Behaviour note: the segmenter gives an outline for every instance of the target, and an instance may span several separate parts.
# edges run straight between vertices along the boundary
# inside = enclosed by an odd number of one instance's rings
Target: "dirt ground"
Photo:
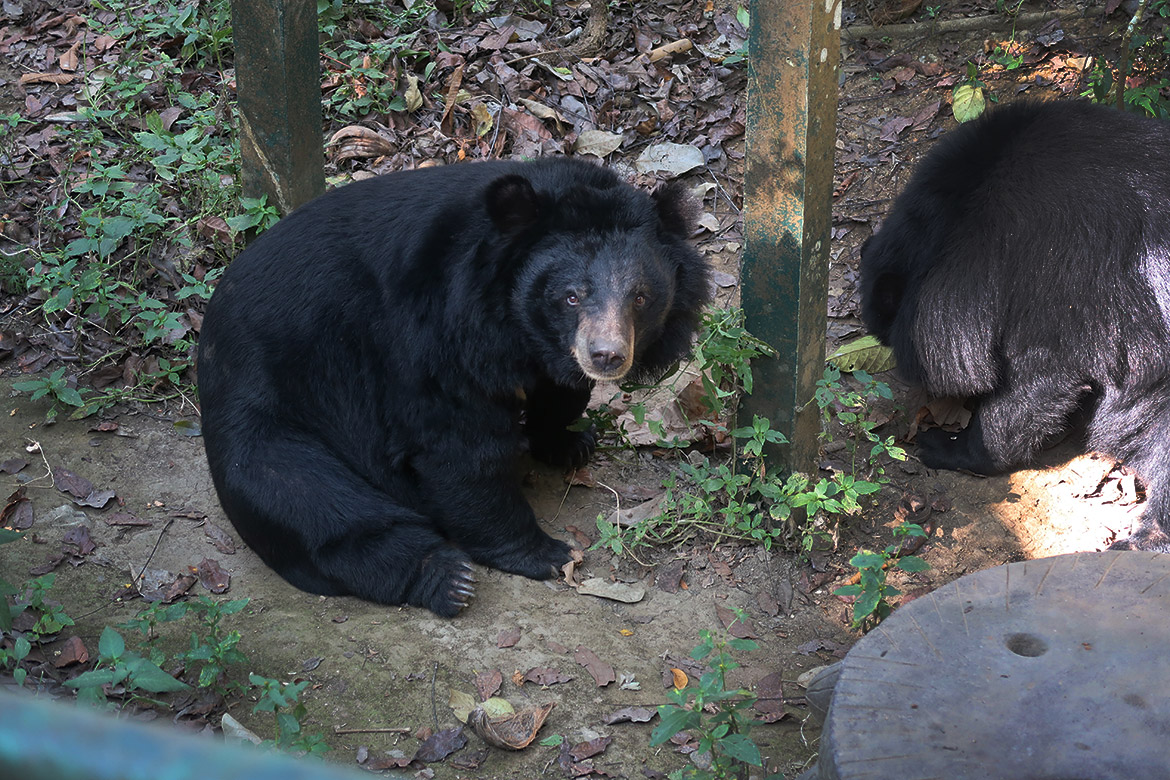
[[[926,469],[913,459],[891,467],[892,482],[872,508],[843,528],[838,548],[803,562],[787,553],[698,543],[655,553],[652,568],[599,551],[588,552],[578,577],[625,582],[644,594],[633,604],[581,594],[563,582],[540,583],[481,569],[475,603],[455,620],[441,620],[419,609],[392,609],[351,599],[314,597],[289,587],[237,541],[212,492],[194,407],[119,411],[107,417],[117,430],[95,430],[98,420],[44,424],[45,405],[9,391],[16,372],[5,367],[0,386],[0,462],[19,457],[29,464],[15,474],[0,474],[4,496],[24,485],[37,517],[25,540],[0,547],[0,571],[21,575],[59,550],[66,531],[83,524],[98,547],[75,564],[60,564],[53,593],[79,621],[75,632],[93,651],[101,628],[132,617],[144,604],[113,599],[142,570],[164,582],[211,558],[232,576],[227,598],[249,597],[249,608],[230,620],[255,671],[275,678],[311,680],[306,729],[326,734],[335,761],[352,764],[361,749],[373,757],[395,749],[412,755],[418,729],[456,726],[448,701],[451,690],[475,695],[477,673],[500,671],[501,694],[516,705],[556,703],[539,736],[560,734],[573,744],[605,736],[614,741],[592,760],[595,768],[616,777],[658,777],[690,760],[674,746],[648,748],[652,723],[606,723],[618,709],[663,704],[670,667],[681,666],[703,629],[720,630],[727,608],[746,609],[761,649],[745,656],[735,682],[751,687],[765,680],[770,701],[782,696],[783,707],[753,733],[772,769],[790,778],[814,761],[818,730],[806,720],[799,675],[840,658],[858,636],[848,629],[849,606],[829,593],[849,574],[846,562],[857,546],[884,546],[898,504],[908,493],[923,499],[915,519],[928,523],[933,534],[921,553],[932,569],[897,582],[911,598],[969,572],[1015,560],[1102,548],[1125,531],[1141,508],[1131,478],[1100,457],[1053,454],[1050,467],[992,479]],[[982,30],[891,37],[878,46],[844,35],[829,324],[830,348],[861,333],[856,314],[856,253],[923,150],[954,122],[946,105],[949,87],[929,80],[921,71],[885,77],[873,58],[908,56],[905,63],[947,64],[1009,34]],[[601,453],[590,468],[599,486],[567,486],[562,474],[532,465],[528,494],[550,533],[583,545],[596,539],[596,518],[654,495],[671,463],[648,450]],[[475,768],[457,768],[486,747],[473,735],[467,748],[430,768],[436,778],[562,778],[557,749],[535,744],[520,752],[489,751]],[[1063,65],[1046,74],[1032,68],[990,84],[1005,100],[1020,94],[1067,97],[1074,73]],[[77,473],[118,497],[104,510],[77,507],[52,482],[60,468]],[[727,270],[733,270],[740,254],[734,213],[725,203],[708,200],[705,207],[734,228],[700,243]],[[601,687],[575,657],[585,647],[614,669],[616,680]],[[1063,29],[1091,45],[1107,31],[1099,21],[1068,19]],[[569,681],[544,686],[514,680],[540,667],[556,670]],[[267,737],[268,723],[240,703],[229,714]],[[920,129],[903,127],[895,141],[884,138],[890,118],[926,116]],[[231,554],[215,547],[208,529],[219,529],[236,540]],[[905,415],[891,415],[886,433],[906,433]],[[403,727],[408,733],[336,733],[341,730]],[[110,524],[121,511],[149,523],[135,526]],[[908,390],[883,375],[906,404]]]

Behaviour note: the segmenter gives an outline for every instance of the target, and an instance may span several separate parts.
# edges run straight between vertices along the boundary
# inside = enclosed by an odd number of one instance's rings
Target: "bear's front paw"
[[[959,438],[960,434],[946,431],[941,428],[932,428],[919,431],[916,438],[917,454],[922,463],[930,468],[941,469],[954,469],[961,468],[957,464],[956,452],[960,446]]]
[[[474,586],[476,582],[470,563],[460,552],[448,547],[431,554],[422,561],[418,575],[410,590],[407,600],[409,604],[426,608],[442,617],[454,617],[468,605],[475,592]]]
[[[596,447],[595,427],[591,425],[588,429],[580,431],[564,429],[530,436],[530,450],[533,457],[552,466],[567,468],[579,468],[587,464]]]
[[[505,548],[473,552],[472,556],[479,563],[507,572],[538,580],[549,579],[557,576],[561,567],[571,559],[571,548],[565,543],[539,531],[538,537],[523,545],[509,545]]]
[[[917,435],[917,454],[920,461],[929,468],[966,471],[987,476],[1006,470],[994,461],[979,438],[971,434],[972,429],[968,427],[958,432],[949,432],[937,427],[921,431]]]

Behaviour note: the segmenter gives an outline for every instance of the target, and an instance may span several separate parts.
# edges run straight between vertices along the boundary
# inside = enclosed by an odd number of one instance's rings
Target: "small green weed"
[[[912,555],[899,556],[900,551],[907,540],[912,537],[926,537],[926,531],[918,524],[904,523],[894,529],[895,543],[878,552],[861,549],[851,559],[849,564],[858,569],[857,582],[835,589],[833,595],[854,597],[852,621],[853,628],[868,631],[890,615],[892,609],[887,599],[899,595],[900,591],[887,583],[887,571],[892,566],[910,573],[925,571],[930,566],[919,557]]]
[[[1114,102],[1119,107],[1164,119],[1170,119],[1170,65],[1170,25],[1165,20],[1170,19],[1170,0],[1141,0],[1134,9],[1132,15],[1122,34],[1120,60],[1115,66],[1101,58],[1095,59],[1081,95],[1097,102]],[[1118,96],[1118,84],[1125,86]]]
[[[304,704],[298,698],[310,682],[306,680],[288,683],[250,673],[249,680],[258,690],[260,697],[252,712],[273,712],[275,739],[265,743],[291,752],[320,755],[329,750],[321,734],[303,734],[302,722],[308,713]]]
[[[883,439],[875,431],[877,424],[868,418],[872,401],[892,398],[889,387],[864,372],[853,373],[860,386],[857,390],[843,383],[838,369],[827,368],[814,397],[824,421],[823,438],[829,441],[844,432],[850,459],[849,469],[814,480],[804,474],[774,475],[767,470],[763,453],[767,446],[787,443],[782,434],[772,429],[769,419],[755,416],[751,425],[729,431],[740,450],[734,462],[715,464],[696,455],[679,463],[679,474],[668,477],[660,514],[627,528],[618,527],[602,515],[596,520],[600,535],[595,547],[608,549],[617,554],[632,553],[640,547],[653,544],[675,543],[698,531],[719,539],[760,543],[767,549],[790,538],[798,549],[811,550],[818,540],[832,538],[839,518],[861,512],[861,497],[876,493],[887,480],[882,462],[888,458],[903,460],[906,452],[895,444],[892,436]]]
[[[93,4],[96,9],[112,12],[114,20],[105,32],[130,44],[146,48],[155,47],[164,42],[180,41],[179,61],[196,65],[210,65],[219,63],[224,56],[230,55],[231,33],[231,10],[229,0],[211,0],[207,2],[169,3],[160,4],[141,0],[96,0]]]
[[[720,432],[727,430],[720,421],[730,416],[740,393],[750,393],[754,384],[751,360],[776,354],[771,347],[748,332],[744,324],[744,314],[741,308],[710,308],[703,312],[698,337],[690,365],[697,369],[702,387],[701,404],[706,411],[705,419],[692,421],[698,427]],[[644,401],[630,405],[629,410],[637,426],[645,425],[658,439],[656,446],[666,449],[685,449],[694,443],[675,434],[669,438],[661,420],[648,419]],[[601,431],[615,427],[604,411],[591,417]],[[629,392],[658,387],[639,385],[623,385],[622,390]],[[628,441],[624,430],[616,430],[618,436]],[[682,372],[675,376],[688,376]]]
[[[869,419],[869,412],[874,402],[893,399],[889,386],[874,379],[869,373],[859,370],[852,372],[853,379],[861,385],[854,389],[842,383],[842,372],[834,366],[827,366],[813,396],[822,417],[822,440],[828,442],[836,439],[835,430],[843,430],[850,457],[850,471],[856,475],[865,465],[868,479],[884,478],[883,456],[903,462],[906,458],[905,449],[897,446],[893,436],[880,437],[875,431],[879,423]],[[870,446],[868,453],[862,451],[867,442]],[[864,463],[858,461],[859,452],[863,457]]]
[[[973,62],[967,62],[966,78],[954,86],[952,90],[952,111],[956,120],[961,123],[973,120],[982,114],[986,110],[987,86],[979,77],[979,67]]]
[[[77,691],[77,701],[96,706],[123,706],[136,703],[163,708],[168,706],[156,695],[192,690],[192,686],[163,668],[184,668],[183,676],[197,673],[197,688],[211,688],[222,696],[248,693],[252,688],[246,684],[227,680],[227,670],[247,663],[248,659],[238,648],[241,637],[238,631],[225,631],[221,621],[245,608],[249,599],[218,601],[203,596],[186,602],[152,604],[118,627],[142,636],[141,652],[129,649],[122,634],[112,626],[103,627],[93,667],[63,684]],[[20,665],[29,657],[33,644],[55,636],[74,623],[61,606],[47,597],[55,582],[55,575],[51,573],[30,579],[18,587],[0,576],[0,639],[9,638],[10,642],[0,642],[0,670],[11,670],[17,685],[23,685],[29,672]],[[301,722],[308,712],[299,698],[308,682],[285,684],[253,674],[249,678],[260,699],[254,711],[273,711],[275,719],[275,739],[268,744],[299,753],[319,754],[328,750],[321,735],[303,733]],[[182,620],[190,616],[198,617],[198,628],[190,632],[187,649],[170,655],[159,646],[160,626]],[[14,620],[27,611],[36,616],[33,627],[21,633],[13,630]],[[0,544],[17,541],[23,534],[0,527]]]
[[[750,651],[759,648],[755,641],[716,635],[705,629],[699,633],[702,641],[689,653],[692,659],[707,663],[709,669],[701,675],[696,689],[672,689],[667,695],[671,702],[658,707],[660,722],[651,735],[651,747],[663,744],[679,732],[688,732],[699,739],[698,754],[710,756],[707,768],[693,766],[673,772],[668,776],[673,780],[736,780],[747,777],[748,767],[763,767],[763,761],[759,748],[750,738],[750,730],[758,723],[749,712],[757,698],[747,689],[727,689],[727,673],[740,666],[731,655],[731,650]]]
[[[742,63],[746,61],[748,57],[748,44],[746,40],[742,45],[731,54],[723,59],[721,64],[725,66]],[[736,18],[740,25],[746,30],[750,29],[750,11],[742,5],[737,7],[736,12]]]
[[[74,625],[74,621],[65,611],[62,605],[46,597],[55,582],[55,574],[49,573],[27,580],[20,587],[0,577],[0,640],[7,634],[11,636],[12,648],[0,648],[0,669],[13,668],[13,677],[22,686],[28,671],[20,667],[20,663],[29,655],[33,642],[40,642],[59,633],[65,627]],[[36,618],[31,628],[22,633],[13,631],[14,620],[27,611]],[[0,545],[21,539],[21,533],[0,527]]]
[[[755,384],[750,361],[766,356],[773,357],[777,354],[772,347],[748,332],[744,323],[744,311],[740,308],[713,308],[705,311],[702,318],[699,337],[694,352],[694,359],[698,366],[704,390],[704,401],[716,418],[728,411],[740,392],[750,394]]]
[[[65,682],[65,686],[77,689],[79,702],[102,706],[107,704],[107,687],[121,687],[123,703],[138,700],[160,704],[146,695],[189,690],[190,686],[162,670],[159,665],[135,652],[126,649],[124,638],[112,627],[106,626],[99,639],[98,658],[93,669]]]
[[[28,655],[31,650],[31,644],[25,636],[17,634],[13,638],[13,646],[7,649],[0,645],[0,669],[13,668],[14,678],[18,685],[22,685],[27,676],[27,671],[19,665]],[[0,638],[13,630],[13,620],[27,607],[9,603],[9,599],[15,599],[19,592],[18,588],[0,576]],[[21,533],[5,528],[0,528],[0,545],[14,542],[21,538]]]
[[[29,632],[38,641],[57,634],[65,627],[74,625],[73,619],[66,614],[62,605],[47,598],[49,592],[55,581],[56,576],[53,572],[28,580],[17,597],[12,612],[13,617],[26,611],[36,615],[37,619]]]
[[[236,247],[229,221],[239,217],[245,228],[265,227],[274,220],[264,203],[237,205],[240,156],[231,134],[233,108],[227,82],[217,80],[221,58],[231,55],[230,3],[226,0],[163,6],[138,0],[100,0],[84,22],[92,33],[116,39],[118,52],[89,73],[78,94],[77,120],[58,127],[54,140],[62,147],[61,159],[71,160],[56,184],[44,186],[54,197],[42,204],[39,219],[42,233],[30,248],[30,270],[20,269],[23,288],[33,295],[50,327],[72,333],[79,360],[68,384],[58,372],[43,381],[18,383],[18,389],[53,401],[50,418],[64,408],[79,418],[123,400],[153,401],[190,395],[188,371],[194,356],[193,326],[210,291],[212,265],[224,262]],[[73,383],[101,364],[131,358],[128,385],[88,392]]]
[[[221,622],[224,617],[240,612],[249,602],[248,598],[226,601],[215,601],[203,595],[196,599],[167,605],[156,603],[143,610],[134,618],[119,627],[141,633],[150,651],[150,658],[161,665],[166,658],[157,647],[158,629],[161,624],[181,620],[190,615],[197,616],[201,628],[190,632],[187,650],[175,654],[174,660],[181,663],[189,670],[198,669],[197,686],[201,688],[213,687],[223,695],[235,690],[242,691],[245,687],[240,683],[226,682],[226,674],[230,667],[246,664],[247,658],[237,647],[241,637],[238,631],[223,632]]]
[[[80,390],[72,386],[69,379],[65,377],[65,367],[60,367],[47,375],[13,383],[14,390],[31,394],[31,400],[35,401],[47,396],[54,403],[46,416],[50,421],[56,417],[61,407],[79,408],[84,406],[84,401]]]

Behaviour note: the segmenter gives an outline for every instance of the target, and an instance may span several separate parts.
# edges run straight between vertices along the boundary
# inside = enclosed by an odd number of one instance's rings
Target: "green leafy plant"
[[[1001,43],[997,43],[994,49],[988,57],[990,61],[1001,66],[1006,70],[1015,70],[1022,66],[1024,60],[1022,47],[1016,40],[1016,25],[1015,20],[1023,4],[1023,0],[1018,0],[1011,6],[1004,0],[997,0],[996,7],[998,12],[1010,16],[1013,20],[1012,30],[1008,41]]]
[[[25,636],[18,634],[12,637],[12,647],[6,649],[0,642],[0,668],[4,669],[13,668],[14,678],[18,685],[22,685],[27,675],[27,671],[18,665],[26,658],[31,650],[31,644]],[[12,631],[14,618],[22,612],[25,607],[10,603],[19,593],[19,588],[0,576],[0,640]],[[5,528],[0,528],[0,545],[14,542],[21,538],[21,533]]]
[[[10,649],[0,646],[0,669],[13,668],[13,677],[17,685],[22,685],[27,677],[27,670],[18,665],[31,653],[31,644],[25,636],[17,634],[13,639],[13,645]]]
[[[14,678],[18,684],[23,684],[28,672],[18,665],[31,653],[32,642],[40,643],[47,638],[56,636],[63,628],[74,625],[74,621],[65,611],[62,605],[47,598],[55,580],[55,574],[50,573],[26,580],[20,587],[0,577],[0,640],[6,635],[11,637],[12,647],[8,648],[0,647],[0,668],[13,667]],[[27,612],[36,617],[31,628],[22,633],[14,631],[14,619]],[[0,527],[0,545],[18,540],[23,534]]]
[[[82,407],[85,403],[80,391],[71,385],[70,380],[65,377],[66,367],[62,366],[47,375],[13,383],[13,389],[22,392],[30,393],[33,402],[46,396],[54,402],[47,416],[50,420],[56,417],[59,411],[59,407]]]
[[[190,686],[162,670],[159,665],[135,652],[127,650],[123,637],[112,627],[106,626],[99,639],[97,663],[93,669],[65,682],[65,686],[77,689],[79,702],[103,706],[107,701],[107,690],[116,687],[121,690],[124,701],[142,699],[153,701],[145,694],[154,694],[190,690]]]
[[[307,714],[307,708],[298,698],[309,684],[307,680],[285,683],[255,674],[249,674],[249,682],[258,689],[259,699],[252,712],[272,712],[274,719],[274,739],[267,743],[285,750],[312,755],[320,755],[329,750],[321,734],[304,734],[302,723]]]
[[[766,356],[773,357],[777,354],[771,346],[749,333],[744,323],[744,311],[740,308],[711,308],[703,312],[699,335],[694,352],[694,360],[698,365],[704,392],[704,402],[716,417],[728,409],[740,393],[751,394],[754,387],[754,377],[750,361]]]
[[[229,0],[213,0],[202,2],[156,4],[137,0],[98,0],[93,4],[97,8],[113,12],[114,20],[109,27],[99,26],[109,34],[144,47],[157,46],[158,42],[178,40],[181,44],[179,61],[211,65],[230,53],[231,35],[231,10]]]
[[[660,722],[651,735],[650,746],[662,745],[679,732],[688,732],[698,738],[698,753],[709,755],[710,761],[708,768],[693,766],[670,773],[671,780],[729,780],[747,777],[747,767],[763,767],[763,761],[759,748],[750,737],[750,730],[759,723],[751,716],[750,709],[757,699],[748,689],[727,689],[727,673],[740,666],[731,655],[731,650],[750,651],[759,648],[753,640],[717,636],[709,630],[700,631],[701,642],[689,653],[692,659],[706,663],[709,669],[701,675],[696,689],[673,689],[667,693],[669,703],[658,706]]]
[[[247,197],[240,198],[240,213],[226,220],[227,225],[238,233],[262,232],[275,224],[280,218],[279,212],[275,207],[268,204],[266,194],[257,198]],[[207,293],[201,295],[205,298],[210,298],[210,289],[205,288]],[[216,269],[212,272],[217,276],[224,269]],[[183,288],[178,296],[182,299],[182,292],[188,288]],[[205,282],[212,280],[205,278]]]
[[[225,0],[162,6],[137,0],[100,0],[84,23],[91,32],[117,41],[118,55],[89,72],[77,95],[76,121],[60,125],[53,139],[70,163],[39,214],[40,236],[29,248],[31,270],[19,269],[23,284],[52,328],[66,328],[79,337],[77,377],[83,382],[90,368],[134,355],[133,365],[150,366],[125,385],[87,392],[52,376],[39,385],[21,383],[19,390],[54,400],[50,418],[63,408],[81,417],[122,400],[152,401],[191,395],[189,371],[195,354],[191,333],[218,269],[210,267],[235,250],[234,235],[225,220],[241,217],[242,229],[261,229],[274,222],[275,212],[261,201],[239,205],[240,153],[231,135],[233,104],[227,80],[216,82],[222,57],[231,53],[230,3]]]
[[[864,468],[869,478],[882,481],[885,475],[882,456],[903,462],[906,458],[905,450],[896,444],[893,436],[881,437],[875,431],[879,424],[869,418],[869,412],[874,402],[881,400],[892,401],[893,395],[889,386],[874,379],[869,373],[859,370],[852,372],[852,378],[861,385],[855,389],[842,383],[842,372],[834,366],[827,366],[813,396],[822,417],[822,430],[819,436],[826,442],[836,439],[835,428],[845,432],[845,440],[850,456],[850,471],[855,474]],[[863,452],[867,442],[870,446],[868,452]],[[859,455],[863,456],[863,462],[859,462]]]
[[[1114,102],[1118,107],[1165,119],[1170,119],[1170,27],[1165,20],[1170,19],[1170,0],[1141,0],[1133,8],[1132,15],[1122,34],[1120,58],[1115,67],[1102,58],[1095,58],[1087,79],[1087,85],[1080,95],[1098,102]]]
[[[892,399],[890,388],[863,371],[853,372],[854,384],[845,384],[840,371],[829,365],[819,381],[813,400],[820,410],[823,426],[822,439],[827,442],[844,437],[849,458],[848,468],[815,480],[800,472],[780,476],[767,471],[764,454],[766,448],[787,443],[782,434],[772,428],[769,419],[755,415],[751,424],[729,431],[739,448],[735,462],[713,463],[707,458],[680,461],[677,474],[667,478],[660,513],[628,528],[618,527],[601,514],[596,520],[600,535],[595,547],[608,549],[616,554],[626,554],[646,545],[676,542],[697,531],[717,538],[761,543],[767,549],[786,539],[794,539],[796,548],[809,551],[820,540],[832,539],[840,518],[860,513],[862,497],[877,493],[887,481],[883,464],[888,459],[905,460],[905,450],[896,445],[892,436],[882,437],[876,432],[877,423],[869,418],[873,402]]]
[[[954,86],[952,90],[952,111],[955,118],[959,123],[970,121],[981,115],[986,110],[986,83],[979,79],[979,68],[974,62],[967,62],[966,78]]]
[[[723,59],[722,64],[727,65],[737,64],[746,61],[748,57],[748,44],[746,41],[730,55]],[[750,29],[750,12],[745,6],[738,6],[736,10],[736,18],[739,23],[745,30]]]
[[[850,559],[850,564],[858,569],[857,582],[840,587],[833,591],[834,595],[854,597],[852,620],[853,628],[868,631],[890,615],[892,608],[888,599],[901,594],[900,590],[888,584],[887,579],[888,570],[891,566],[911,573],[925,571],[930,566],[918,556],[900,554],[909,537],[926,537],[926,531],[918,524],[904,523],[894,529],[895,542],[881,551],[860,550]]]
[[[247,657],[236,648],[242,636],[236,631],[223,631],[220,623],[224,617],[238,612],[248,605],[248,598],[226,601],[216,601],[202,595],[196,600],[187,602],[188,611],[199,615],[202,631],[191,633],[188,650],[176,656],[189,665],[199,665],[198,687],[209,687],[220,683],[229,666],[247,663]]]
[[[242,636],[236,631],[225,631],[221,624],[224,617],[238,613],[248,605],[249,599],[217,601],[205,596],[201,596],[194,600],[169,604],[156,603],[143,610],[134,618],[121,624],[121,628],[137,632],[143,637],[153,662],[162,665],[168,659],[157,646],[160,625],[193,616],[198,617],[200,629],[189,632],[187,649],[174,655],[173,660],[184,665],[191,671],[198,669],[196,686],[202,688],[213,687],[225,695],[233,690],[242,691],[247,687],[240,683],[231,683],[224,681],[229,668],[247,663],[247,657],[237,648]]]
[[[740,393],[750,393],[755,383],[750,361],[763,356],[775,356],[775,351],[768,345],[748,332],[744,324],[744,314],[742,308],[711,308],[704,311],[700,325],[699,334],[689,367],[693,366],[699,375],[702,388],[701,404],[707,412],[706,419],[692,421],[714,431],[726,431],[720,420],[732,412]],[[644,402],[631,404],[629,409],[636,425],[645,425],[658,439],[656,446],[666,449],[684,449],[692,445],[691,441],[676,435],[667,438],[665,427],[660,420],[648,419]],[[659,387],[627,384],[621,390],[628,392]],[[600,430],[613,428],[612,420],[594,420]],[[625,437],[624,431],[617,430],[619,436]],[[680,377],[689,375],[679,372]]]
[[[660,513],[629,528],[621,528],[608,521],[603,513],[596,519],[600,537],[594,548],[606,548],[617,554],[630,553],[642,546],[676,542],[694,533],[704,533],[719,539],[732,539],[760,543],[769,548],[786,533],[782,524],[789,516],[793,499],[807,484],[807,478],[797,473],[782,481],[765,474],[762,451],[765,445],[785,443],[783,435],[772,429],[768,419],[756,416],[752,425],[731,431],[732,436],[745,441],[744,450],[746,465],[737,469],[732,463],[712,464],[708,458],[697,462],[684,461],[679,464],[680,475],[667,477],[663,483],[666,488]]]

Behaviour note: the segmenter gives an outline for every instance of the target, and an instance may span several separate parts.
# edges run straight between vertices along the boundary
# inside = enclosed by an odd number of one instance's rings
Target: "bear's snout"
[[[620,370],[627,361],[627,357],[625,345],[616,342],[598,341],[591,345],[592,349],[590,355],[591,364],[598,373],[606,375],[611,375]]]
[[[626,375],[632,367],[634,352],[634,328],[631,320],[616,306],[606,308],[592,315],[584,315],[579,323],[573,351],[574,357],[581,369],[589,378],[600,381],[617,381]]]

